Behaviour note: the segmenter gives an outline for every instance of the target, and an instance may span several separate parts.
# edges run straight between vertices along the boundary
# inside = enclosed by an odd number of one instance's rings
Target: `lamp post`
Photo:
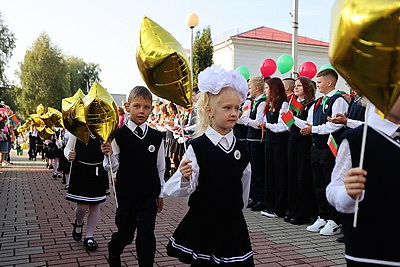
[[[191,77],[192,87],[193,85],[193,31],[194,27],[198,25],[199,21],[199,17],[194,13],[189,13],[186,17],[186,21],[185,19],[186,24],[191,30],[191,39],[190,58],[190,63]]]

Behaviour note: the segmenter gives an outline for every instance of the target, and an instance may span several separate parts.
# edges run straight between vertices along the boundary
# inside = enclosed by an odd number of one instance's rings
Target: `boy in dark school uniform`
[[[164,144],[161,132],[150,128],[146,122],[152,110],[152,94],[146,87],[136,86],[130,93],[125,108],[130,115],[130,120],[124,125],[118,129],[112,142],[102,145],[102,152],[107,155],[111,155],[112,169],[115,173],[117,169],[115,186],[118,204],[115,220],[118,231],[112,234],[111,240],[108,244],[110,266],[121,266],[120,256],[126,246],[133,242],[134,234],[137,228],[136,248],[139,266],[144,267],[153,266],[156,247],[156,241],[154,233],[156,216],[163,208],[163,193],[165,162]],[[104,166],[106,170],[110,170],[108,156],[104,156]]]

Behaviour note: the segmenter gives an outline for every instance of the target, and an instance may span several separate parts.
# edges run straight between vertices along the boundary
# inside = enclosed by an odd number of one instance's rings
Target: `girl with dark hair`
[[[285,124],[282,120],[280,114],[288,110],[288,104],[283,83],[280,78],[272,78],[267,80],[265,88],[267,97],[267,103],[265,109],[265,121],[264,126],[266,130],[265,137],[265,202],[266,210],[260,212],[262,215],[273,218],[285,216],[287,205],[287,153],[288,131]]]
[[[310,217],[316,216],[316,204],[313,191],[312,178],[311,161],[309,152],[311,148],[311,136],[304,136],[300,133],[300,129],[296,124],[296,119],[306,120],[307,118],[309,109],[313,105],[315,97],[315,87],[311,80],[307,77],[298,77],[295,82],[294,94],[298,102],[302,104],[302,106],[298,113],[293,111],[295,118],[295,123],[288,128],[289,132],[288,145],[288,214],[283,220],[292,224],[299,225],[310,222]]]

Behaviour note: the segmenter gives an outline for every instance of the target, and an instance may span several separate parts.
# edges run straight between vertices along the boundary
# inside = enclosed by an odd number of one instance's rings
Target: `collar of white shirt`
[[[325,96],[331,97],[335,94],[337,93],[338,89],[335,89],[333,90],[326,95]]]
[[[223,137],[225,137],[228,143],[228,148],[232,145],[234,138],[234,137],[232,129],[228,134],[224,135],[222,135],[212,128],[213,127],[208,126],[205,132],[206,136],[210,139],[215,146],[217,146],[220,141]]]
[[[380,131],[386,134],[387,135],[392,137],[400,125],[392,122],[386,119],[382,119],[381,116],[374,111],[374,107],[371,107],[372,111],[370,112],[369,113],[368,123],[367,124],[371,127]]]
[[[126,124],[129,129],[130,129],[133,133],[138,125],[142,130],[144,134],[147,126],[147,123],[143,123],[140,125],[135,124],[132,120],[128,120],[128,122]]]

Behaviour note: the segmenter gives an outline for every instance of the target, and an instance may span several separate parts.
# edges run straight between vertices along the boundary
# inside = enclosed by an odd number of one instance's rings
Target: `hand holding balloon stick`
[[[380,110],[387,115],[400,95],[400,88],[398,85],[400,81],[400,72],[398,71],[400,64],[400,58],[397,52],[400,43],[398,36],[400,30],[398,26],[398,19],[400,12],[400,2],[391,0],[378,1],[368,0],[338,0],[335,4],[332,11],[332,19],[331,42],[329,49],[329,55],[333,66],[350,85],[352,89],[365,96]],[[368,110],[364,125],[359,166],[362,168],[363,164],[366,141],[367,130]],[[355,203],[353,227],[356,227],[357,221],[359,196]]]

